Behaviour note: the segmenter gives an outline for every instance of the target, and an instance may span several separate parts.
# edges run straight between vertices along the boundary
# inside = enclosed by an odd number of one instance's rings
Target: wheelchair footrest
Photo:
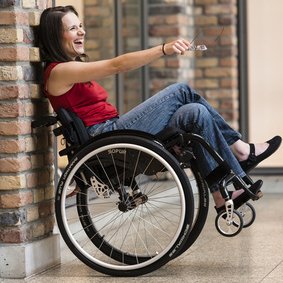
[[[246,192],[252,200],[258,200],[263,195],[261,191],[260,190],[261,186],[262,187],[263,182],[262,180],[258,180],[253,184],[247,189],[246,188]]]
[[[207,183],[209,186],[217,182],[218,182],[224,178],[229,174],[231,173],[231,170],[227,162],[225,161],[223,161],[223,162],[219,164],[219,166],[214,169],[205,179]]]

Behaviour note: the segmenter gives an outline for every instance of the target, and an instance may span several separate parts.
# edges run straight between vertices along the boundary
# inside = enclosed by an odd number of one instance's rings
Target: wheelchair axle
[[[118,209],[123,212],[126,212],[135,208],[139,206],[140,205],[145,204],[148,200],[148,196],[139,192],[137,193],[136,193],[132,196],[128,193],[124,193],[121,201],[119,202],[118,203]],[[119,197],[120,199],[122,198],[120,197]]]

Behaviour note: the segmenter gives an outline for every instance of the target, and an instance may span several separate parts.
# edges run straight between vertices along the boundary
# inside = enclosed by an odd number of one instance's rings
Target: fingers
[[[189,49],[190,45],[190,44],[187,40],[181,39],[177,39],[179,40],[174,41],[173,46],[172,45],[174,52],[177,54],[181,54],[182,56],[185,52],[185,51]]]
[[[166,55],[178,54],[182,55],[189,49],[191,45],[189,41],[184,39],[179,39],[168,43],[167,42],[165,46],[164,44],[162,51],[165,52]]]

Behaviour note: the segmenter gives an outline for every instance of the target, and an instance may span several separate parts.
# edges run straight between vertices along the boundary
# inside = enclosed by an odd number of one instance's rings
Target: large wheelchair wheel
[[[62,236],[71,251],[82,261],[93,269],[106,274],[116,276],[137,276],[156,270],[173,258],[182,247],[189,235],[193,221],[194,209],[194,201],[192,192],[187,176],[174,157],[157,142],[142,137],[119,134],[115,136],[108,136],[97,140],[78,152],[72,159],[62,175],[58,185],[55,204],[57,222]],[[166,172],[167,180],[159,178],[159,172]]]

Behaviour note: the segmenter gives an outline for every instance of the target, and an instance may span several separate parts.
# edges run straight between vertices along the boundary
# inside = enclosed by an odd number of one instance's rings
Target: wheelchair
[[[208,179],[218,178],[222,195],[226,201],[224,210],[218,213],[215,221],[216,229],[220,234],[230,237],[237,235],[243,228],[251,225],[255,219],[255,210],[249,202],[235,208],[228,187],[233,184],[246,190],[252,200],[256,200],[257,196],[250,191],[250,187],[254,184],[252,180],[247,184],[233,173],[225,161],[200,136],[169,128],[155,135],[133,130],[119,130],[100,134],[94,137],[89,136],[82,121],[72,112],[61,108],[55,116],[42,117],[32,122],[32,128],[56,126],[53,130],[56,137],[62,135],[65,142],[65,148],[59,152],[60,157],[67,155],[69,162],[62,174],[57,187],[55,199],[55,212],[57,224],[64,241],[77,258],[98,272],[113,276],[139,276],[156,270],[171,260],[179,256],[193,244],[200,234],[206,222],[209,206],[208,180],[203,178],[194,151],[194,145],[201,145],[207,150],[219,165],[208,177]],[[177,155],[173,149],[177,145],[181,153]]]

